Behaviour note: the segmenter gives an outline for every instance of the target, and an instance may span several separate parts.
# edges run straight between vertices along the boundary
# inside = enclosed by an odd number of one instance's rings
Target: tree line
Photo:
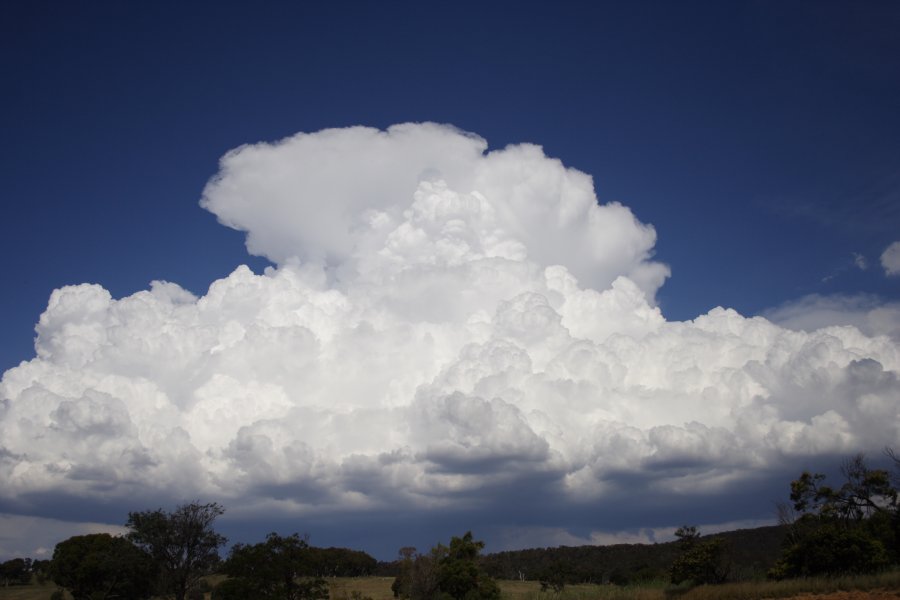
[[[234,544],[224,561],[219,554],[227,539],[215,531],[214,522],[225,510],[217,503],[190,502],[170,512],[161,509],[129,513],[126,535],[93,534],[74,536],[57,544],[50,562],[18,558],[0,564],[0,583],[6,586],[50,579],[60,588],[53,597],[60,600],[65,588],[76,600],[124,598],[139,600],[156,596],[194,600],[211,590],[213,600],[261,599],[266,600],[327,600],[329,591],[324,577],[351,577],[377,574],[394,576],[393,595],[403,600],[498,600],[500,591],[494,579],[538,580],[543,590],[561,590],[566,584],[583,582],[623,584],[668,578],[674,584],[712,584],[766,574],[772,579],[870,573],[900,564],[900,461],[894,451],[886,450],[894,471],[872,468],[861,453],[842,464],[842,482],[833,485],[820,473],[803,472],[790,486],[790,503],[779,506],[780,525],[702,537],[695,525],[678,528],[675,543],[543,548],[481,555],[484,545],[469,532],[422,553],[411,547],[402,548],[396,561],[381,564],[364,552],[343,548],[316,548],[299,532],[284,536],[272,532],[259,544]],[[217,572],[228,577],[212,590],[203,577]]]
[[[128,533],[122,537],[105,534],[93,534],[74,536],[57,544],[48,569],[48,576],[61,588],[54,596],[60,599],[64,597],[62,590],[67,590],[75,600],[124,598],[139,600],[160,596],[182,600],[202,599],[208,590],[216,600],[256,598],[263,600],[325,600],[328,596],[325,576],[359,576],[372,574],[378,562],[365,552],[341,548],[317,548],[310,545],[307,538],[296,533],[286,536],[271,532],[264,542],[256,544],[235,544],[224,561],[218,553],[228,540],[214,530],[214,521],[225,512],[219,504],[192,502],[180,506],[170,512],[161,509],[130,513],[126,525]],[[214,573],[223,573],[229,578],[212,590],[203,577]]]
[[[26,585],[30,583],[35,579],[41,582],[46,580],[50,562],[49,560],[33,560],[29,558],[24,558],[18,557],[6,561],[0,564],[0,586],[5,587],[17,585]]]
[[[671,579],[673,564],[686,549],[679,541],[670,542],[595,546],[564,546],[500,552],[486,555],[482,564],[489,574],[499,579],[544,581],[551,588],[558,588],[562,585],[586,583],[628,585]],[[694,527],[696,541],[704,545],[708,540],[717,540],[732,566],[729,576],[740,579],[764,577],[779,556],[785,535],[785,528],[781,526],[767,526],[758,528],[725,532],[712,536],[704,536]]]

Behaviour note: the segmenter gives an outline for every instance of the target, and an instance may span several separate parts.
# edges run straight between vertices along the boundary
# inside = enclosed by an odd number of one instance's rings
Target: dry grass
[[[801,579],[781,581],[756,581],[710,586],[701,586],[690,589],[667,586],[663,582],[651,583],[637,586],[579,585],[568,586],[559,594],[541,593],[537,582],[500,582],[504,600],[707,600],[770,600],[786,598],[806,597],[852,591],[866,592],[875,590],[896,592],[895,597],[900,598],[900,569],[875,575]]]
[[[352,600],[353,592],[359,592],[362,597],[367,597],[373,600],[393,600],[393,595],[391,587],[394,577],[361,577],[357,578],[328,578],[331,600]]]
[[[567,585],[561,593],[541,592],[539,583],[532,581],[521,582],[517,581],[501,581],[500,584],[503,600],[662,600],[664,596],[664,583],[650,583],[645,585],[625,586],[602,585],[590,584]]]
[[[770,600],[803,596],[812,600],[811,595],[824,595],[838,592],[884,590],[897,593],[896,597],[900,598],[900,569],[876,575],[848,577],[799,579],[776,582],[761,581],[697,587],[692,589],[667,588],[662,582],[634,586],[590,585],[569,585],[560,593],[541,592],[538,582],[499,581],[503,600],[673,600]],[[377,600],[393,600],[390,577],[329,578],[331,600],[352,600],[356,597]],[[48,600],[56,587],[50,583],[42,585],[18,586],[0,589],[0,600]],[[217,583],[224,577],[215,577],[210,583]]]
[[[682,589],[667,587],[664,582],[654,582],[642,585],[628,586],[598,585],[569,585],[559,594],[541,592],[539,583],[531,581],[499,581],[503,600],[670,600],[674,598],[681,600],[765,600],[848,591],[890,590],[900,592],[900,571],[890,571],[878,575],[830,578],[797,579],[778,582],[760,581],[738,583]],[[373,600],[393,600],[391,589],[392,578],[339,578],[330,580],[331,600],[352,600],[352,592],[357,591],[364,597],[369,597]]]
[[[629,586],[624,587],[591,585],[568,585],[561,594],[541,593],[539,583],[532,581],[499,581],[503,600],[656,600],[664,600],[663,585]],[[374,600],[394,600],[390,585],[394,578],[366,577],[364,578],[337,578],[329,580],[331,600],[353,600],[353,592],[358,592],[363,597],[368,597]]]
[[[23,586],[0,587],[0,600],[48,600],[52,594],[57,588],[54,583],[46,583],[44,584],[38,584]]]
[[[801,595],[816,594],[820,595],[838,592],[881,590],[900,591],[900,571],[894,570],[874,575],[799,579],[780,581],[767,581],[735,583],[716,586],[700,586],[678,596],[682,600],[761,600],[796,597]]]

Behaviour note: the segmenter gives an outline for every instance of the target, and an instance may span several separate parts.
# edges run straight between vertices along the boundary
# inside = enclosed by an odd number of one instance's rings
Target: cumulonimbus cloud
[[[37,327],[36,357],[6,372],[0,384],[0,499],[11,507],[22,497],[59,493],[82,498],[132,498],[149,490],[173,490],[172,497],[211,497],[239,507],[275,500],[299,514],[405,508],[426,511],[456,504],[476,507],[488,496],[538,478],[560,503],[604,497],[630,474],[672,497],[719,491],[723,485],[789,458],[878,448],[900,440],[900,355],[896,342],[846,326],[799,332],[719,307],[688,322],[666,322],[653,300],[669,269],[652,259],[656,232],[619,203],[598,204],[590,177],[546,156],[533,144],[486,152],[486,141],[447,126],[405,123],[383,131],[360,127],[297,135],[277,143],[242,146],[225,155],[201,202],[224,224],[246,232],[248,251],[268,257],[276,265],[257,275],[242,265],[198,298],[173,283],[154,282],[149,289],[118,300],[97,284],[56,289]]]

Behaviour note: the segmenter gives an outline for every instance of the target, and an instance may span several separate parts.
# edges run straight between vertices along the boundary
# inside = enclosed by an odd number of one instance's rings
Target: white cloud
[[[656,236],[652,227],[638,222],[629,209],[617,203],[598,205],[590,176],[546,157],[539,146],[524,144],[486,153],[487,143],[481,138],[441,124],[397,124],[384,131],[361,127],[327,130],[312,134],[299,134],[276,143],[241,146],[222,158],[219,174],[208,184],[201,203],[224,224],[247,233],[247,249],[280,265],[295,261],[325,264],[340,280],[376,276],[417,266],[457,266],[481,258],[530,259],[543,267],[561,263],[586,284],[602,290],[621,274],[631,277],[651,299],[668,274],[668,267],[649,261]]]
[[[895,341],[844,327],[799,332],[720,308],[689,322],[666,322],[652,300],[669,270],[650,260],[656,233],[619,204],[597,205],[589,177],[545,156],[537,146],[514,146],[485,154],[485,141],[444,126],[406,124],[382,132],[364,127],[299,135],[276,144],[245,146],[226,155],[202,202],[226,224],[248,232],[248,248],[278,263],[261,275],[241,266],[197,298],[171,283],[155,282],[149,290],[116,300],[99,285],[70,286],[54,291],[37,327],[36,358],[6,372],[0,384],[0,503],[65,494],[88,502],[99,497],[138,510],[137,498],[215,498],[238,513],[325,515],[372,511],[493,510],[509,498],[536,517],[548,500],[564,508],[600,502],[634,486],[673,498],[724,493],[756,472],[780,468],[789,459],[877,448],[900,440],[896,415],[900,405],[900,353]]]
[[[880,258],[882,266],[888,276],[895,276],[900,275],[900,241],[895,241],[885,249]]]
[[[828,327],[855,327],[868,336],[886,335],[900,342],[900,302],[888,302],[877,296],[865,294],[847,295],[827,295],[811,294],[765,311],[762,315],[783,327],[810,332]]]

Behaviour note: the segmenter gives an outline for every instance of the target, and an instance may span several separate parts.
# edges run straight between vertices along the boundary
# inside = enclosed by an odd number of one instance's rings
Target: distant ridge
[[[487,573],[495,578],[537,580],[552,572],[562,572],[567,583],[617,583],[622,584],[668,577],[668,571],[678,552],[678,541],[650,544],[627,544],[548,547],[499,552],[486,555],[482,558],[482,564]],[[742,579],[763,576],[781,554],[781,545],[787,531],[785,526],[777,525],[748,529],[742,529],[701,536],[703,540],[714,537],[725,539],[728,555],[732,563],[732,577]]]

